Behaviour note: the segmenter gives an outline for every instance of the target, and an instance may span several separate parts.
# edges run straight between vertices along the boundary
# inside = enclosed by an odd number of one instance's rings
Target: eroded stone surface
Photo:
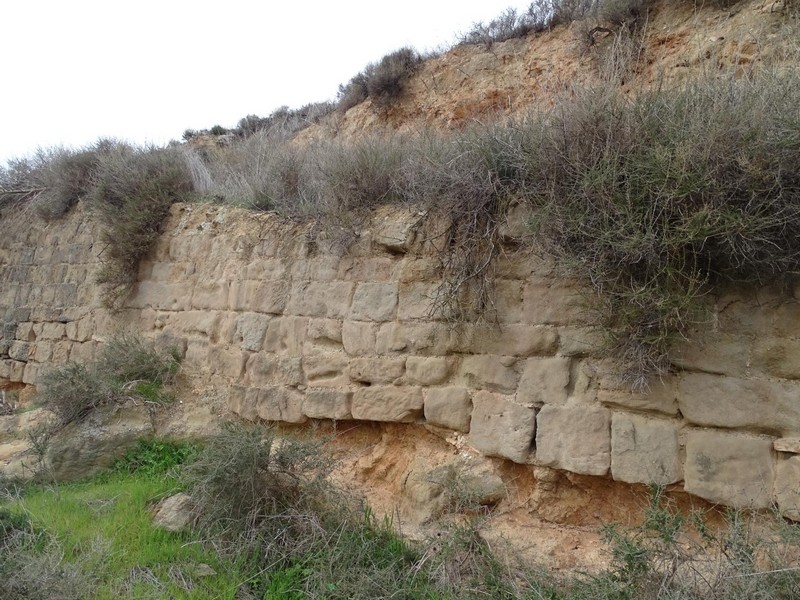
[[[474,448],[487,455],[504,457],[518,463],[524,463],[528,461],[536,427],[536,410],[532,407],[517,404],[512,397],[495,393],[480,391],[473,396],[473,409],[470,428],[469,442]]]
[[[540,464],[577,473],[592,475],[604,475],[609,471],[611,456],[610,414],[607,409],[597,406],[574,405],[568,406],[545,405],[539,412],[537,419],[536,440],[536,462]]]
[[[676,423],[672,421],[652,419],[636,415],[616,412],[612,417],[611,438],[611,470],[613,479],[630,483],[639,483],[663,485],[674,483],[682,479],[682,467],[679,452],[678,429]]]

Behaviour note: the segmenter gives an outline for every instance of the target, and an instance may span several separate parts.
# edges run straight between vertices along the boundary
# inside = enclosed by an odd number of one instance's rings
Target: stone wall
[[[321,244],[306,227],[238,210],[198,205],[175,205],[159,243],[140,270],[139,282],[117,314],[102,308],[93,276],[103,255],[93,222],[79,209],[52,225],[5,211],[0,242],[0,385],[35,384],[43,365],[92,359],[98,345],[118,328],[134,328],[155,339],[179,346],[185,353],[184,369],[192,378],[227,393],[230,408],[244,418],[303,423],[311,419],[360,420],[424,424],[485,455],[632,483],[656,483],[673,486],[719,504],[764,508],[776,503],[786,516],[800,516],[800,303],[768,290],[723,294],[714,301],[707,322],[675,357],[675,374],[653,385],[648,394],[633,393],[617,383],[615,364],[601,353],[601,334],[585,322],[582,290],[576,283],[557,279],[545,260],[510,254],[496,262],[496,324],[453,327],[433,312],[440,276],[437,259],[428,253],[417,229],[424,215],[379,212],[348,252],[335,252],[336,244]]]

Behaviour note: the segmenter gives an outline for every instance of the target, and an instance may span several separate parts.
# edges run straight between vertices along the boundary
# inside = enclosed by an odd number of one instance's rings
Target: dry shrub
[[[407,80],[416,70],[422,62],[421,56],[411,48],[405,47],[386,55],[377,63],[370,64],[361,72],[357,74],[345,85],[340,85],[337,102],[337,110],[342,113],[370,98],[375,106],[385,108],[401,96],[404,91]]]
[[[160,234],[161,226],[173,203],[190,199],[193,188],[191,174],[182,150],[175,148],[135,147],[124,144],[117,144],[102,155],[97,168],[96,183],[91,204],[93,212],[104,227],[101,240],[106,246],[102,254],[103,264],[96,281],[105,285],[104,301],[111,306],[125,296],[137,277],[139,262],[149,251]]]

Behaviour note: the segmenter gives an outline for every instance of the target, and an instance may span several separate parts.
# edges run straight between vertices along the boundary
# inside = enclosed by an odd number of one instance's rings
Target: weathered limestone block
[[[290,263],[282,259],[272,258],[254,258],[245,268],[244,275],[246,280],[261,280],[273,282],[286,280]]]
[[[153,525],[158,528],[173,532],[179,532],[184,531],[192,527],[198,516],[200,508],[196,500],[188,494],[181,492],[160,501],[153,510]]]
[[[439,384],[445,381],[452,371],[453,363],[453,359],[445,357],[429,357],[409,356],[406,360],[406,380],[412,384],[429,386]]]
[[[323,282],[311,282],[292,283],[289,302],[285,312],[294,315],[342,319],[346,317],[350,307],[354,284],[350,282],[337,281]]]
[[[469,387],[474,388],[500,392],[510,393],[516,390],[519,379],[519,375],[513,367],[515,362],[514,357],[509,357],[490,355],[472,355],[464,358],[458,372],[460,381]]]
[[[303,370],[309,385],[320,387],[335,387],[347,385],[350,381],[346,374],[347,368],[350,362],[350,357],[346,354],[342,352],[329,352],[325,353],[306,354],[302,358]]]
[[[302,411],[307,417],[318,419],[346,420],[352,418],[351,412],[352,392],[327,388],[323,389],[317,389],[311,388],[306,391],[302,406]]]
[[[665,485],[673,483],[682,479],[682,467],[679,452],[678,429],[675,422],[651,419],[636,415],[617,412],[612,416],[611,437],[611,470],[614,480],[632,483],[639,483]]]
[[[357,284],[349,317],[354,320],[378,322],[389,321],[393,319],[396,312],[398,300],[398,288],[397,283],[376,283],[369,282]]]
[[[674,355],[670,355],[671,362],[685,370],[736,376],[741,376],[748,371],[750,363],[750,349],[748,340],[745,336],[720,333],[704,332],[701,336],[686,342],[675,350]]]
[[[46,341],[39,341],[34,344],[31,359],[41,363],[51,361],[53,350],[53,343]]]
[[[302,410],[304,395],[296,390],[290,388],[274,386],[258,389],[258,398],[256,408],[256,412],[259,418],[269,421],[280,421],[290,423],[304,423],[307,419]]]
[[[254,387],[263,387],[271,385],[281,385],[296,386],[304,383],[304,374],[300,356],[286,356],[258,353],[250,356],[246,364],[245,382]]]
[[[287,281],[257,280],[233,281],[230,288],[229,307],[233,310],[245,310],[269,314],[280,314],[284,312],[289,296],[289,285]]]
[[[443,323],[421,322],[394,322],[381,325],[377,333],[374,351],[380,354],[387,354],[397,352],[403,352],[407,354],[416,354],[442,356],[459,347],[458,333]]]
[[[334,256],[317,256],[312,258],[297,259],[290,262],[290,267],[289,269],[292,280],[297,281],[332,281],[337,278],[339,259]]]
[[[447,387],[443,388],[432,388],[425,391],[424,402],[424,415],[427,423],[436,426],[467,433],[470,429],[471,414],[473,409],[471,399],[467,389],[459,387]]]
[[[603,476],[608,472],[610,465],[611,440],[609,411],[603,407],[582,404],[563,406],[547,404],[540,410],[537,419],[536,442],[536,459],[539,464],[580,474],[597,475]]]
[[[21,341],[31,342],[36,341],[36,334],[34,331],[34,323],[30,322],[24,322],[16,325],[16,331],[9,336],[10,339],[14,339]]]
[[[264,339],[263,350],[269,352],[280,353],[292,355],[301,355],[306,341],[309,319],[305,317],[273,317],[269,322]]]
[[[126,301],[126,306],[133,308],[143,308],[150,307],[163,310],[189,310],[193,291],[193,283],[189,281],[171,283],[145,280],[137,283],[131,295]]]
[[[392,280],[395,270],[400,262],[397,258],[389,257],[360,257],[346,256],[339,259],[338,272],[338,278],[347,281],[364,281],[383,282]]]
[[[776,467],[774,489],[774,497],[781,515],[795,521],[800,521],[800,456],[796,455],[780,457]]]
[[[563,404],[567,401],[570,378],[570,359],[563,357],[553,357],[551,358],[528,358],[525,362],[517,396],[520,401],[527,404]]]
[[[183,334],[200,335],[208,337],[213,337],[218,330],[224,327],[220,324],[223,320],[222,316],[227,314],[216,311],[209,311],[189,310],[180,312],[160,313],[156,318],[156,323],[158,327],[167,327],[171,330]],[[233,342],[233,336],[227,340]],[[226,313],[231,316],[235,313]],[[241,338],[237,341],[241,342]]]
[[[403,422],[413,422],[423,413],[423,397],[421,388],[409,386],[400,387],[388,386],[372,386],[355,390],[352,401],[352,417],[357,420]]]
[[[250,354],[235,348],[211,345],[208,352],[208,365],[210,369],[214,374],[228,378],[234,381],[238,381],[242,378],[249,355]]]
[[[800,340],[794,339],[759,338],[753,346],[752,368],[770,376],[791,379],[800,379]],[[729,374],[737,375],[745,372],[743,369],[737,372],[735,371]]]
[[[236,329],[233,342],[239,345],[243,350],[247,350],[253,352],[257,352],[261,350],[266,333],[271,320],[270,316],[256,313],[243,313],[236,319]]]
[[[345,321],[342,325],[342,342],[345,350],[349,355],[356,356],[372,354],[376,354],[376,338],[378,331],[378,325],[373,323],[350,321]]]
[[[685,490],[710,501],[736,507],[767,508],[771,505],[775,471],[771,438],[748,434],[708,430],[693,430],[688,433],[686,444],[685,479]]]
[[[436,298],[439,284],[419,282],[402,283],[399,288],[399,297],[397,313],[398,320],[427,320],[435,318],[434,311],[434,302]]]
[[[519,324],[522,320],[524,303],[523,298],[524,282],[519,280],[500,279],[495,282],[494,307],[497,321],[502,324]]]
[[[410,256],[403,259],[398,268],[398,280],[403,283],[429,281],[438,281],[441,277],[441,266],[439,261],[434,258],[420,257],[414,257]]]
[[[570,325],[577,325],[581,323],[582,308],[579,304],[586,299],[581,288],[564,283],[546,283],[542,281],[533,281],[526,284],[523,293],[524,304],[522,318],[523,322],[531,324]]]
[[[601,356],[607,346],[600,328],[592,327],[565,327],[560,329],[559,336],[559,353],[564,356],[577,357]]]
[[[333,349],[342,349],[342,321],[330,319],[313,319],[309,321],[307,333],[307,343],[310,347]]]
[[[383,209],[373,218],[372,227],[372,238],[375,243],[393,252],[407,252],[413,243],[416,235],[416,228],[422,216],[414,212],[407,211],[401,212],[395,211],[391,214],[381,214],[388,209]]]
[[[257,407],[259,389],[235,385],[229,388],[228,403],[228,407],[233,413],[238,415],[243,419],[250,421],[254,421],[258,419]]]
[[[99,343],[92,341],[81,343],[74,343],[71,348],[69,354],[69,360],[74,362],[85,363],[94,360]]]
[[[192,293],[191,307],[195,309],[206,310],[226,310],[229,304],[228,300],[230,293],[232,281],[223,279],[217,281],[200,279],[195,286]]]
[[[728,428],[749,427],[775,431],[784,434],[800,432],[800,406],[798,385],[790,382],[738,379],[733,377],[694,373],[683,374],[679,384],[678,404],[684,417],[693,424]]]
[[[9,357],[20,362],[27,362],[31,357],[35,349],[35,345],[29,342],[13,341],[8,350]]]
[[[469,443],[477,450],[486,455],[504,457],[518,463],[525,463],[529,460],[531,447],[536,427],[536,409],[518,404],[511,397],[479,390],[473,397],[473,408],[470,426]]]
[[[496,327],[483,327],[475,329],[468,346],[468,351],[473,353],[500,354],[524,357],[531,356],[550,356],[555,354],[559,346],[559,336],[557,331],[549,327],[515,324]]]
[[[364,357],[362,358],[354,358],[350,361],[347,372],[349,377],[354,381],[373,384],[388,383],[392,383],[404,374],[406,358],[402,357]]]
[[[789,438],[781,438],[774,440],[773,445],[774,449],[779,452],[785,452],[789,453],[800,454],[800,437],[793,437]]]
[[[22,382],[26,384],[33,385],[37,383],[40,370],[42,365],[38,363],[33,362],[29,362],[25,364],[22,378]]]

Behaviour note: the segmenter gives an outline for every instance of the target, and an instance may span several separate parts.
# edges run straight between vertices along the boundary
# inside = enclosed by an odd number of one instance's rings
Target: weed
[[[122,457],[111,466],[111,470],[115,472],[134,473],[144,476],[163,475],[172,471],[177,467],[191,461],[199,451],[199,447],[194,444],[183,442],[176,442],[164,440],[147,439],[141,440]]]
[[[111,338],[101,350],[97,362],[85,365],[72,363],[46,371],[40,380],[37,393],[41,403],[56,414],[57,422],[54,428],[58,429],[74,421],[80,421],[97,408],[115,401],[123,401],[130,398],[162,402],[170,398],[163,391],[163,386],[172,382],[179,365],[178,355],[156,351],[154,346],[132,333],[121,333]],[[35,447],[40,446],[46,447],[46,442],[54,430],[48,427],[41,431],[37,431]]]

